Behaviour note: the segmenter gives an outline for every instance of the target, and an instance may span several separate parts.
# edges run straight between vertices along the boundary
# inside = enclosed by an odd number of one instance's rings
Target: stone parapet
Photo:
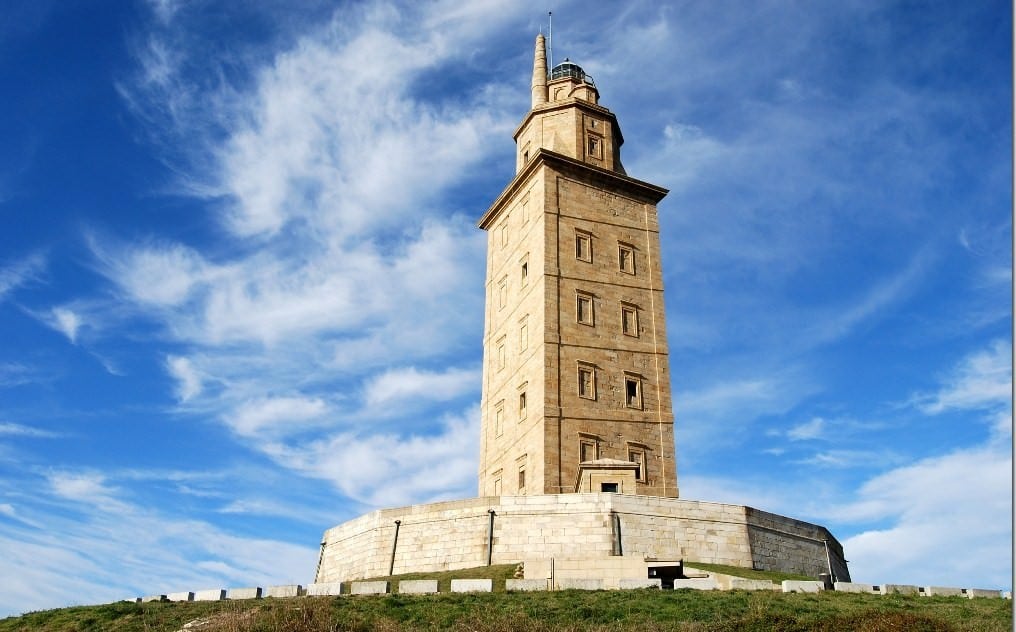
[[[341,587],[341,582],[330,582],[326,583],[316,583],[308,584],[305,589],[305,596],[336,596],[342,594]]]
[[[432,594],[438,592],[438,580],[403,580],[398,583],[398,592],[401,594]]]
[[[204,590],[199,590],[194,592],[193,601],[217,601],[226,599],[227,590],[223,589],[206,589]]]
[[[241,588],[230,588],[227,592],[227,598],[232,600],[247,599],[258,599],[262,598],[262,587],[243,587]]]
[[[885,595],[891,594],[910,595],[919,595],[919,587],[915,585],[889,584],[882,584],[880,587],[880,594]]]
[[[276,586],[268,586],[263,592],[263,597],[282,598],[302,596],[302,585],[278,585]]]
[[[389,591],[389,582],[385,581],[362,581],[351,583],[350,594],[355,595],[368,595],[387,594]]]
[[[452,579],[450,587],[451,592],[455,593],[474,592],[492,592],[493,584],[492,579]]]
[[[506,579],[506,591],[511,592],[523,592],[544,591],[548,590],[548,581],[545,579]]]

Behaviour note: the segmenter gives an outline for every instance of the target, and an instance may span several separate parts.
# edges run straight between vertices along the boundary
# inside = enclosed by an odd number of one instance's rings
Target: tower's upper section
[[[532,88],[532,107],[516,131],[515,138],[517,145],[517,173],[521,171],[539,149],[547,149],[601,168],[625,174],[620,159],[620,148],[623,140],[615,115],[598,104],[599,94],[591,77],[578,65],[566,59],[548,72],[544,35],[539,34],[535,43]]]

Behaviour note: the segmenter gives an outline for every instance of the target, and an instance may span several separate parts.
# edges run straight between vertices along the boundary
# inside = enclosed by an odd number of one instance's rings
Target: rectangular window
[[[508,282],[507,275],[499,281],[498,286],[498,306],[500,310],[505,307],[507,302]]]
[[[582,440],[580,443],[580,462],[584,462],[596,460],[598,458],[597,451],[597,443],[592,440]]]
[[[498,370],[504,369],[506,364],[506,351],[505,347],[506,343],[506,336],[503,336],[497,340],[497,366]]]
[[[524,491],[526,486],[525,468],[520,468],[518,471],[518,488],[520,491]]]
[[[519,332],[519,348],[521,352],[528,348],[528,316],[524,316],[520,321]]]
[[[602,482],[601,485],[601,492],[614,493],[618,493],[618,483],[614,482]]]
[[[618,248],[618,259],[620,271],[630,274],[635,274],[635,259],[634,248],[628,245],[619,243]]]
[[[504,403],[503,400],[497,404],[495,414],[495,436],[498,437],[502,436],[503,432],[504,408]]]
[[[527,285],[528,281],[528,253],[520,260],[520,284],[523,286]]]
[[[590,325],[594,325],[594,318],[593,307],[594,305],[592,296],[584,293],[578,293],[576,296],[576,320],[580,323]]]
[[[621,303],[621,321],[623,334],[634,337],[638,337],[639,333],[638,328],[638,310],[636,306]]]
[[[639,409],[643,409],[641,378],[631,375],[625,375],[625,406],[629,408]]]
[[[603,155],[602,146],[603,146],[602,139],[598,136],[591,134],[587,136],[587,156],[598,159],[602,159]]]
[[[529,195],[527,194],[523,199],[521,203],[521,223],[526,224],[529,219]]]
[[[501,247],[507,246],[508,242],[508,218],[505,219],[500,226]]]
[[[500,474],[495,477],[494,482],[494,488],[493,495],[500,496],[502,487]]]
[[[635,449],[629,448],[628,460],[636,464],[635,477],[637,481],[645,481],[645,452],[640,449]]]
[[[578,395],[583,398],[590,399],[596,399],[595,368],[589,365],[580,365],[578,368]]]
[[[577,259],[588,262],[592,262],[591,241],[591,234],[586,232],[576,231],[575,242],[575,255]]]
[[[525,389],[519,393],[519,419],[520,421],[526,418],[527,414],[527,395]]]

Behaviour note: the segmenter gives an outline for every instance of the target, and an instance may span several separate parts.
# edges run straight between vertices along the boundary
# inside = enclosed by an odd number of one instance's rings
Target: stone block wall
[[[837,581],[850,580],[839,544],[823,527],[738,505],[625,494],[591,493],[583,494],[484,497],[377,511],[325,531],[316,583],[344,581],[388,575],[396,520],[400,521],[393,573],[442,571],[481,566],[487,564],[489,509],[495,510],[492,564],[504,564],[543,559],[595,560],[611,558],[615,537],[612,512],[618,514],[622,554],[652,560],[681,560],[803,573],[814,576],[827,571],[826,549],[821,539],[827,537]]]

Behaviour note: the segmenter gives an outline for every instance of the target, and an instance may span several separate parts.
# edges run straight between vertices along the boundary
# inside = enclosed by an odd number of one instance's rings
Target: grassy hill
[[[785,594],[777,592],[640,590],[636,591],[562,591],[534,593],[399,595],[360,597],[328,597],[180,603],[124,603],[50,610],[0,620],[0,632],[28,631],[57,632],[111,631],[126,632],[295,632],[447,630],[478,632],[543,631],[548,630],[614,632],[675,630],[693,632],[787,631],[869,632],[910,631],[1007,631],[1013,629],[1012,602],[1007,600],[835,593]],[[510,577],[514,565],[440,573],[406,575],[392,579],[436,578],[444,585],[454,577],[493,577],[495,590],[503,590],[505,577]],[[753,572],[737,569],[740,574],[754,577]]]

